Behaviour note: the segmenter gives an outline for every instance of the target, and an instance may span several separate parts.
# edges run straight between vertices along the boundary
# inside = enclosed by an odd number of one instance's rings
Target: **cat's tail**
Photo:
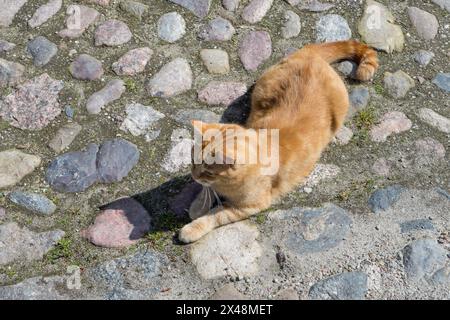
[[[371,79],[377,70],[379,65],[376,51],[367,45],[354,40],[347,41],[342,41],[317,44],[311,44],[306,46],[299,51],[300,54],[311,54],[315,56],[319,56],[329,63],[337,62],[343,60],[352,60],[358,63],[358,67],[356,71],[356,78],[362,81],[366,81]]]

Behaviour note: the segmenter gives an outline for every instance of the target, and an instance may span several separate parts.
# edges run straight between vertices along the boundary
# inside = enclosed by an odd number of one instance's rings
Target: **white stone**
[[[76,38],[80,37],[87,28],[99,18],[100,13],[94,9],[81,5],[68,5],[66,12],[66,29],[61,30],[58,35],[62,37],[72,38]]]
[[[333,164],[317,164],[312,172],[307,179],[304,184],[305,187],[309,187],[309,188],[313,187],[317,185],[322,181],[331,179],[338,175],[341,171],[341,169],[337,166]]]
[[[191,155],[192,147],[194,142],[191,138],[189,130],[184,129],[177,129],[172,132],[171,138],[172,144],[170,149],[166,155],[163,161],[162,167],[167,171],[173,173],[177,172],[183,168],[191,164]]]
[[[149,128],[155,123],[161,119],[165,118],[165,115],[149,106],[145,106],[141,104],[137,103],[132,103],[127,106],[126,109],[127,116],[120,128],[121,130],[130,132],[134,136],[138,136],[143,135],[147,133]]]
[[[371,139],[376,142],[382,142],[386,141],[389,136],[395,133],[396,134],[409,130],[412,126],[412,122],[408,119],[404,113],[396,111],[392,111],[384,114],[380,121],[380,123],[373,127],[370,132]]]
[[[202,49],[200,53],[201,58],[209,73],[216,74],[227,74],[230,70],[228,52],[218,49]]]
[[[292,38],[298,36],[301,30],[301,26],[300,17],[294,12],[290,10],[286,10],[284,14],[284,20],[283,25],[281,29],[281,31],[283,38],[287,39]]]
[[[147,90],[151,96],[165,98],[177,95],[191,89],[192,85],[193,77],[191,69],[188,62],[182,58],[176,58],[162,67],[150,80],[147,86]]]
[[[394,24],[395,20],[391,12],[382,4],[372,0],[367,0],[364,14],[358,26],[358,30],[361,36],[363,41],[369,45],[386,52],[391,53],[394,51],[402,52],[405,41],[401,26]]]
[[[317,21],[316,26],[316,33],[317,31],[316,40],[318,42],[329,42],[349,40],[351,38],[352,34],[351,30],[346,20],[342,16],[335,14],[330,14],[323,16]]]
[[[411,22],[415,28],[418,35],[422,38],[426,40],[430,40],[434,39],[437,34],[439,26],[438,20],[434,15],[427,12],[416,7],[408,7],[408,14]]]
[[[336,134],[334,140],[335,143],[340,145],[344,145],[348,144],[353,136],[353,133],[351,129],[347,127],[343,126]]]
[[[175,12],[171,12],[161,16],[157,23],[158,35],[160,38],[170,43],[176,42],[178,40],[185,34],[186,30],[186,24],[184,19],[179,13]]]
[[[419,114],[418,114],[421,120],[432,126],[445,133],[450,134],[450,119],[447,118],[443,116],[428,108],[423,108],[419,110]]]
[[[450,14],[450,0],[430,0],[434,3],[439,6],[443,9],[447,10]]]
[[[19,11],[27,2],[27,0],[0,0],[0,27],[7,27],[12,23],[15,16]]]
[[[225,276],[242,277],[255,275],[258,271],[258,259],[262,253],[262,248],[256,240],[259,236],[259,232],[256,226],[247,222],[238,222],[214,230],[192,245],[191,250],[191,259],[203,279],[212,279]]]
[[[79,133],[81,132],[82,128],[79,124],[75,123],[68,123],[60,128],[57,132],[55,136],[49,143],[49,147],[53,150],[58,153],[69,147]]]

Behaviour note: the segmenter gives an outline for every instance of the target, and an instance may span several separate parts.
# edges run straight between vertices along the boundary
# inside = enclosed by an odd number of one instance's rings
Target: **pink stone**
[[[245,69],[251,71],[255,71],[265,61],[270,58],[272,51],[272,46],[271,39],[269,33],[262,31],[251,31],[244,37],[240,45],[239,50],[239,55],[240,59],[243,64]]]
[[[83,33],[91,24],[95,22],[100,15],[99,12],[94,9],[81,5],[71,5],[67,7],[66,15],[67,13],[66,24],[67,28],[60,31],[58,34],[61,37],[74,38],[80,37]]]
[[[6,216],[6,210],[2,207],[0,207],[0,220],[4,219]]]
[[[417,140],[415,143],[414,163],[417,167],[428,166],[437,163],[445,158],[446,151],[443,145],[439,142],[432,138],[428,137],[423,139]]]
[[[97,246],[112,248],[117,248],[129,246],[134,244],[150,230],[151,219],[148,213],[140,203],[131,198],[123,198],[115,201],[107,206],[96,218],[93,225],[81,232],[81,235]]]
[[[129,28],[124,22],[117,20],[112,19],[105,22],[98,27],[95,32],[95,45],[98,46],[104,45],[109,46],[118,46],[124,44],[128,42],[132,39],[132,34]]]
[[[34,78],[19,86],[17,90],[5,97],[0,103],[0,117],[15,127],[27,130],[39,130],[45,127],[62,112],[58,99],[59,93],[64,86],[62,81],[52,79],[48,74],[45,73]]]
[[[235,100],[246,93],[247,89],[246,85],[244,83],[234,82],[229,82],[211,81],[202,89],[198,93],[198,97],[200,101],[205,103],[209,105],[223,105],[227,106]]]
[[[394,112],[389,112],[384,115],[381,120],[379,124],[372,128],[370,133],[372,140],[378,142],[382,142],[386,141],[387,137],[394,133],[400,133],[408,130],[412,127],[412,122],[408,119],[404,113],[396,111],[392,111]]]
[[[250,23],[256,23],[262,20],[272,6],[273,0],[252,0],[243,10],[242,17],[244,20]]]
[[[150,48],[144,47],[146,48],[139,48],[131,50],[128,52],[112,65],[113,71],[118,75],[126,75],[131,76],[143,72],[153,53],[153,52]]]
[[[96,92],[89,97],[86,103],[86,107],[87,111],[91,114],[96,114],[100,113],[102,108],[116,100],[118,100],[126,90],[125,84],[123,80],[119,79],[113,79],[106,84],[102,89]]]

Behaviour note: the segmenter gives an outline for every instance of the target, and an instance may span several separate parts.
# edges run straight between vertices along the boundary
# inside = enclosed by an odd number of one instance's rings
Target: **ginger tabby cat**
[[[204,186],[202,191],[190,206],[189,215],[194,220],[180,230],[179,239],[187,244],[196,241],[217,227],[242,220],[270,207],[277,200],[303,182],[310,174],[324,149],[342,126],[348,110],[349,104],[348,92],[342,80],[330,64],[344,59],[353,60],[359,64],[356,74],[357,79],[364,81],[370,80],[378,67],[377,53],[366,45],[353,40],[330,43],[308,45],[285,58],[278,64],[268,69],[256,83],[252,95],[251,111],[245,126],[233,124],[208,124],[193,120],[194,129],[203,135],[210,129],[214,129],[223,137],[216,135],[214,139],[203,136],[200,161],[192,165],[192,178]],[[250,139],[238,139],[253,129],[278,129],[278,170],[271,174],[261,174],[261,169],[268,164],[258,160],[254,163],[240,163],[236,161],[238,155],[229,155],[233,150],[244,151],[246,158],[258,152],[258,141]],[[223,164],[206,161],[207,157],[217,159],[218,154]],[[212,142],[217,138],[222,138],[225,143],[218,147]],[[215,198],[220,205],[212,208]],[[230,145],[231,139],[238,146]],[[269,153],[276,150],[269,146]],[[225,132],[234,132],[230,137]],[[218,197],[224,198],[223,204]]]

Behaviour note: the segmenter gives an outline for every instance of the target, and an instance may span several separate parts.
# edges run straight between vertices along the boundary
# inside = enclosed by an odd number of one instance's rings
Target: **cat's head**
[[[257,143],[256,139],[245,138],[249,135],[248,130],[238,125],[232,124],[206,123],[199,121],[191,121],[194,128],[194,137],[195,143],[192,149],[192,166],[191,171],[193,179],[204,186],[219,187],[222,185],[231,185],[240,181],[253,172],[258,168],[258,163],[251,160],[251,155],[257,154]]]

